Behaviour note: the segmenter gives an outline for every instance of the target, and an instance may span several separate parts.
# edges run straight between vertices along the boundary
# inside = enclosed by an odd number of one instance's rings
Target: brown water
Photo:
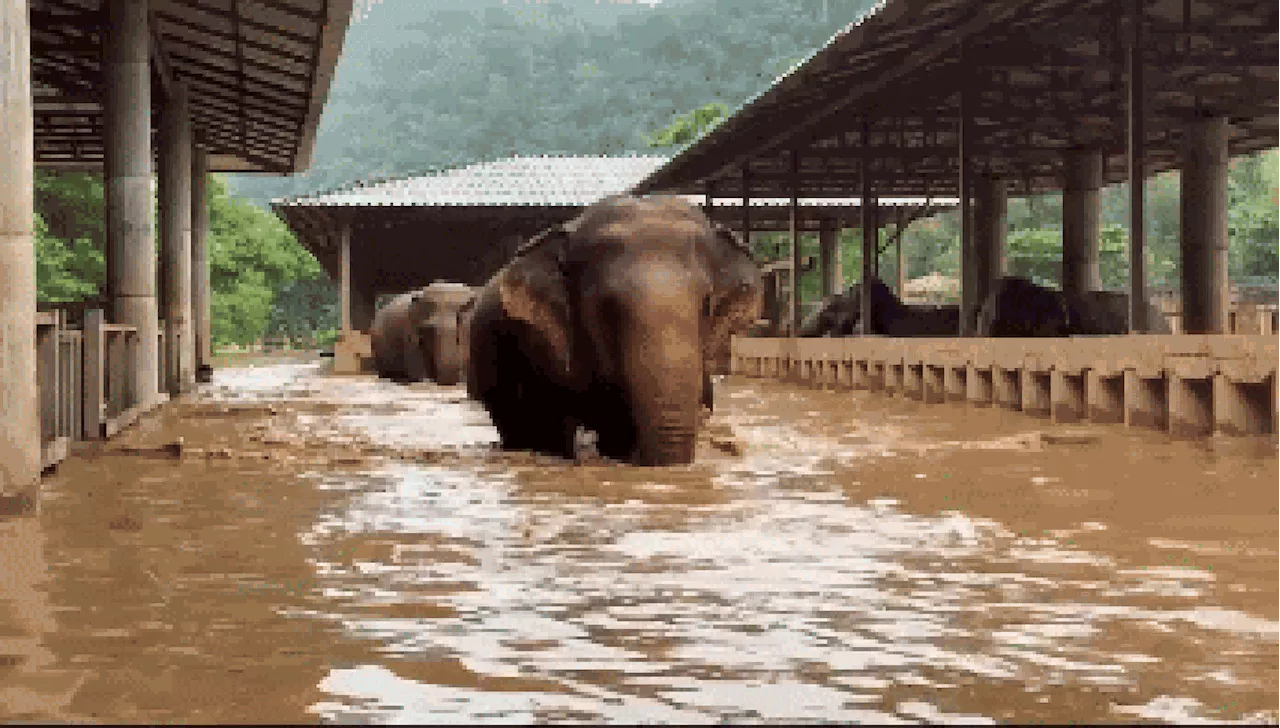
[[[1114,427],[1056,429],[1017,413],[905,402],[875,394],[820,392],[756,380],[728,379],[718,389],[718,410],[695,466],[667,469],[572,464],[491,450],[496,433],[461,389],[320,376],[318,363],[279,361],[261,367],[220,370],[194,400],[169,407],[95,452],[72,458],[45,482],[39,514],[0,520],[0,719],[150,722],[512,722],[589,721],[1164,722],[1277,721],[1277,461],[1275,439],[1183,442]]]

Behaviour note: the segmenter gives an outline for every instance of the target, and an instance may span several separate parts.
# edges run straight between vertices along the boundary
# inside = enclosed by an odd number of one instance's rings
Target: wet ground
[[[1277,460],[1275,439],[1180,441],[1115,427],[1055,429],[1024,415],[730,378],[718,388],[716,414],[695,466],[667,470],[573,464],[492,450],[496,432],[460,389],[321,376],[322,362],[279,359],[262,366],[219,370],[194,399],[169,406],[98,450],[72,458],[44,483],[39,514],[0,519],[0,720],[88,720],[134,722],[788,722],[1277,722]]]

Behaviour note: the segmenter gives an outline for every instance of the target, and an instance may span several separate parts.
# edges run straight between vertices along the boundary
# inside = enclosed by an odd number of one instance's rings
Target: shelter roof
[[[753,195],[786,195],[794,185],[802,195],[860,195],[863,160],[870,160],[873,195],[957,195],[961,98],[971,114],[969,149],[975,170],[1010,179],[1014,194],[1060,189],[1064,150],[1091,147],[1104,152],[1106,181],[1124,180],[1127,100],[1126,45],[1134,24],[1124,0],[883,0],[872,11],[833,36],[829,42],[681,151],[633,191],[703,192],[710,181],[718,194],[740,195],[744,166]],[[1278,140],[1277,5],[1271,0],[1141,0],[1141,53],[1145,78],[1147,175],[1177,166],[1185,121],[1204,115],[1227,116],[1231,123],[1230,153],[1238,154],[1275,146]]]
[[[404,178],[361,181],[332,191],[274,200],[274,207],[503,207],[583,207],[610,195],[622,194],[668,161],[670,157],[659,155],[608,156],[566,156],[540,155],[514,157]],[[948,207],[956,204],[956,198],[885,198],[878,201],[881,206],[900,207]],[[804,208],[860,207],[860,197],[838,198],[799,198],[799,205]],[[752,207],[785,207],[790,205],[790,197],[751,198]],[[714,207],[741,207],[741,197],[712,197]],[[704,205],[705,195],[685,193],[682,198],[694,205]]]
[[[352,13],[352,0],[150,0],[152,52],[153,108],[158,108],[167,88],[179,81],[188,87],[197,142],[210,153],[210,168],[215,171],[291,173],[305,170],[310,164],[318,125]],[[37,165],[68,168],[99,168],[104,154],[102,109],[104,84],[101,44],[106,20],[102,0],[31,0],[32,65]]]

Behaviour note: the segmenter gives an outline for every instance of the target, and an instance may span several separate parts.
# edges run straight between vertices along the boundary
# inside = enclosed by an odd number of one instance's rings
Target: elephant
[[[870,283],[872,302],[872,334],[898,337],[953,336],[959,333],[959,309],[953,306],[916,306],[902,303],[889,287],[878,279],[872,278]],[[800,336],[818,337],[829,336],[835,337],[856,335],[861,317],[861,284],[854,284],[843,292],[830,297],[801,327]]]
[[[470,335],[471,322],[477,299],[476,291],[474,288],[471,297],[459,307],[456,313],[456,323],[457,343],[460,360],[462,375],[464,379],[468,368],[470,345]]]
[[[1125,292],[1107,291],[1089,291],[1082,294],[1067,294],[1066,299],[1070,321],[1069,331],[1073,335],[1119,335],[1128,333],[1129,294]],[[1147,303],[1147,321],[1149,332],[1155,334],[1172,334],[1171,329],[1167,320],[1157,308]]]
[[[1060,291],[1040,286],[1025,278],[1012,276],[1006,276],[995,281],[989,294],[978,312],[976,330],[979,337],[1059,337],[1069,335],[1071,318],[1066,298]]]
[[[427,375],[426,363],[421,352],[419,332],[414,324],[412,309],[422,290],[400,293],[379,309],[374,316],[370,331],[371,344],[376,372],[382,377],[396,381],[422,381]]]
[[[420,347],[420,356],[425,366],[425,376],[439,384],[448,386],[456,384],[463,378],[464,358],[459,342],[458,311],[475,297],[474,291],[470,287],[460,283],[437,281],[415,293],[409,307],[409,325],[412,329],[411,339]]]
[[[725,354],[732,335],[743,330],[760,315],[764,282],[758,265],[741,239],[677,197],[609,196],[587,207],[572,221],[548,229],[520,248],[513,259],[489,280],[476,297],[469,328],[468,394],[486,407],[507,450],[527,450],[573,458],[578,427],[594,431],[599,454],[643,466],[687,464],[693,460],[702,407],[712,398],[708,361]]]

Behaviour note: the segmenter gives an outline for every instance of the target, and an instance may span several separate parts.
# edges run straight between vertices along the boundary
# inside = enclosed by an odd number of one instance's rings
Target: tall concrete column
[[[156,258],[151,194],[152,174],[150,56],[148,4],[131,0],[106,0],[107,21],[103,27],[103,55],[105,163],[104,167],[108,282],[113,322],[137,327],[138,342],[131,365],[135,391],[144,408],[155,402],[159,385],[158,317],[156,295]]]
[[[824,217],[819,221],[820,267],[821,296],[824,300],[830,296],[841,291],[843,287],[843,274],[838,243],[838,236],[839,228],[834,219]]]
[[[1181,262],[1183,326],[1186,333],[1227,333],[1229,300],[1227,215],[1228,129],[1226,118],[1219,117],[1196,120],[1185,127],[1181,182]]]
[[[189,389],[194,382],[194,351],[191,321],[192,294],[191,249],[192,183],[192,144],[187,93],[179,84],[163,107],[161,117],[158,180],[159,211],[163,268],[166,371],[164,377],[166,390],[174,396]]]
[[[1099,258],[1100,188],[1103,182],[1103,159],[1101,151],[1080,149],[1067,152],[1064,158],[1065,167],[1063,196],[1061,286],[1065,293],[1081,294],[1101,288]]]
[[[0,414],[0,502],[8,496],[24,495],[39,477],[41,457],[36,352],[35,346],[36,288],[34,241],[34,152],[29,13],[28,0],[0,0],[0,180],[0,282]]]
[[[191,309],[192,329],[194,333],[194,362],[196,378],[201,381],[208,381],[211,374],[212,349],[211,338],[211,295],[208,254],[209,212],[207,202],[208,159],[205,150],[193,146],[192,153],[191,203]]]
[[[343,224],[337,234],[340,258],[340,278],[339,282],[340,298],[341,331],[345,335],[352,331],[352,277],[350,247],[350,225]]]
[[[1007,224],[1007,187],[1004,181],[990,175],[975,175],[973,189],[974,204],[973,213],[973,243],[974,307],[980,308],[991,290],[996,279],[1002,275]]]

